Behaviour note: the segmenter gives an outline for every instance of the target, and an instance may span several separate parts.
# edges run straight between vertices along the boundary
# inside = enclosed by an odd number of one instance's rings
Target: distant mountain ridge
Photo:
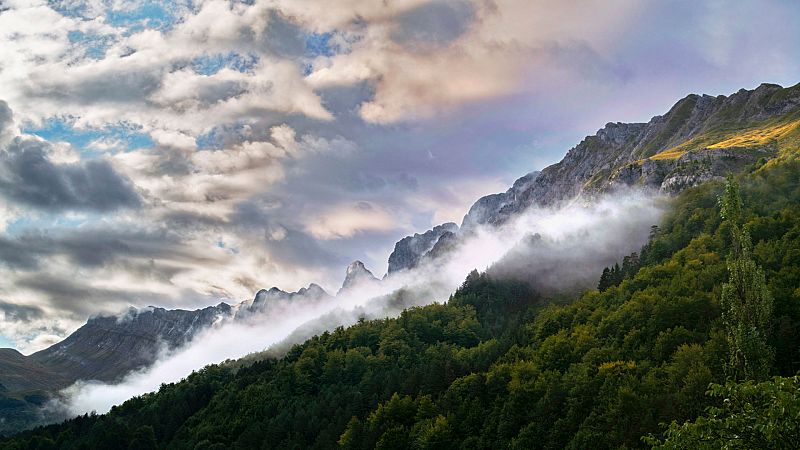
[[[119,315],[103,315],[92,317],[80,328],[63,340],[45,349],[26,356],[14,349],[0,348],[0,434],[32,425],[44,419],[39,410],[53,394],[80,380],[113,383],[132,372],[152,365],[164,350],[174,350],[189,342],[200,332],[223,322],[256,320],[272,308],[278,308],[294,302],[315,302],[334,301],[333,297],[315,283],[296,292],[286,292],[276,288],[258,291],[254,298],[232,306],[225,303],[194,310],[168,309],[158,307],[132,308]]]

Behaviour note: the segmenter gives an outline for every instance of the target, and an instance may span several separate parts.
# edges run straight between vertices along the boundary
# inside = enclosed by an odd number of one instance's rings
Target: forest
[[[598,287],[572,299],[542,297],[521,281],[501,280],[473,271],[446,303],[408,309],[396,318],[362,322],[314,337],[279,358],[266,357],[248,364],[228,362],[206,367],[178,383],[163,385],[158,391],[131,399],[104,415],[88,414],[58,424],[37,428],[0,441],[1,449],[221,449],[238,448],[451,449],[722,448],[800,448],[800,328],[800,162],[788,160],[757,167],[733,179],[705,183],[676,197],[662,222],[652,228],[648,244],[598,275]]]

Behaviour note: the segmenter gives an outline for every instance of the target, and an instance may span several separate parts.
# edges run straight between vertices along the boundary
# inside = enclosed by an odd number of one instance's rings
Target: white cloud
[[[377,207],[367,202],[360,202],[355,204],[339,206],[312,218],[306,229],[314,236],[324,240],[350,237],[358,233],[372,231],[388,231],[402,227],[390,212],[382,208]]]
[[[352,84],[361,81],[370,81],[375,87],[375,97],[361,106],[360,112],[365,121],[378,123],[388,123],[406,119],[423,118],[468,102],[496,97],[522,91],[528,92],[569,86],[570,81],[565,65],[574,61],[562,59],[562,53],[571,52],[570,48],[590,48],[600,59],[623,25],[640,10],[640,2],[626,1],[621,2],[583,1],[576,4],[561,3],[556,5],[514,0],[502,0],[493,2],[471,2],[475,17],[453,41],[437,45],[407,45],[394,39],[400,25],[397,21],[400,12],[407,13],[420,4],[406,4],[389,14],[374,14],[375,20],[349,24],[339,21],[338,25],[358,36],[346,53],[317,59],[308,81],[318,87]],[[331,24],[330,19],[316,21],[320,26]]]

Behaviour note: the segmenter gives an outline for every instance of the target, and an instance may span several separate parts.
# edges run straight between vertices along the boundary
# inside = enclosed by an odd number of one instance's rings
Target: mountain
[[[676,193],[711,179],[720,178],[732,171],[739,171],[760,160],[778,157],[795,148],[800,138],[800,84],[787,88],[772,84],[763,84],[753,90],[742,89],[729,96],[690,95],[677,102],[666,114],[654,117],[647,123],[610,123],[569,150],[561,161],[546,168],[515,192],[514,199],[506,203],[501,210],[484,220],[489,223],[501,223],[514,214],[532,205],[547,206],[579,197],[589,197],[622,186],[638,186],[656,189],[668,193]]]
[[[67,385],[68,381],[60,374],[22,354],[15,349],[5,348],[0,348],[0,394],[7,394],[13,392],[17,392],[41,390],[51,390]]]
[[[171,349],[181,346],[193,337],[195,333],[206,328],[228,316],[231,310],[229,305],[222,303],[218,305],[192,311],[182,310],[169,310],[154,307],[141,309],[131,308],[127,313],[120,316],[100,316],[92,318],[83,326],[62,341],[48,348],[32,354],[28,358],[73,382],[79,379],[110,382],[131,371],[151,364],[155,359],[160,346]]]
[[[380,281],[365,266],[363,262],[357,260],[351,263],[346,269],[346,276],[340,289],[337,294],[343,293],[353,289],[356,285],[368,283],[376,283]]]
[[[162,348],[169,349],[176,348],[188,341],[199,331],[207,328],[230,314],[231,307],[222,303],[216,306],[190,311],[149,307],[141,309],[131,308],[123,315],[94,317],[64,340],[34,354],[26,356],[13,349],[0,349],[0,434],[21,429],[41,421],[56,420],[60,418],[57,414],[41,408],[55,393],[79,380],[93,380],[112,382],[132,371],[152,364]]]
[[[603,290],[592,290],[567,298],[538,296],[521,283],[472,272],[446,303],[410,308],[397,317],[366,321],[320,334],[278,356],[243,363],[211,365],[154,393],[129,400],[105,415],[88,415],[0,440],[0,449],[41,448],[126,448],[134,438],[146,443],[139,448],[291,448],[566,449],[648,448],[665,434],[670,441],[688,434],[684,442],[655,448],[797,448],[800,378],[795,377],[800,346],[800,312],[797,288],[800,278],[800,151],[797,145],[794,156],[751,167],[739,176],[742,226],[750,230],[753,247],[746,265],[728,256],[738,247],[731,243],[731,223],[720,216],[719,194],[732,191],[716,180],[688,189],[677,197],[634,263],[619,254],[625,273]],[[750,275],[760,271],[771,295],[769,380],[737,381],[730,378],[730,332],[742,330],[723,316],[722,286],[743,270]]]
[[[161,351],[176,349],[190,341],[197,333],[223,322],[233,320],[258,320],[259,315],[288,302],[314,302],[334,299],[318,285],[312,284],[307,288],[302,288],[296,292],[286,292],[276,288],[259,291],[252,300],[244,301],[234,306],[223,303],[196,310],[166,309],[157,307],[131,308],[123,314],[92,317],[80,328],[63,340],[43,350],[26,356],[13,349],[0,348],[0,433],[21,429],[43,420],[58,420],[57,415],[50,419],[39,410],[54,394],[80,380],[110,382],[116,381],[133,371],[153,364]]]
[[[169,350],[177,348],[187,343],[199,332],[224,321],[257,317],[273,306],[283,303],[297,301],[323,301],[333,298],[319,286],[313,283],[307,288],[302,288],[296,292],[286,292],[274,287],[268,290],[260,290],[252,300],[242,302],[233,307],[225,303],[191,311],[179,309],[169,310],[160,307],[130,308],[125,314],[98,316],[89,319],[87,323],[63,340],[41,351],[25,356],[13,349],[0,349],[0,382],[9,392],[36,389],[52,391],[66,387],[78,380],[92,380],[112,382],[132,371],[152,364],[161,349]]]
[[[388,274],[415,267],[425,255],[425,254],[431,250],[442,235],[446,233],[457,233],[459,228],[455,223],[450,222],[435,227],[421,234],[417,233],[412,236],[407,236],[396,243],[393,251],[390,255],[388,261]]]
[[[800,84],[790,88],[763,84],[754,90],[742,90],[729,96],[690,95],[679,101],[665,115],[653,117],[648,123],[610,123],[569,150],[562,161],[518,179],[506,192],[487,196],[477,200],[464,217],[461,228],[454,223],[446,223],[420,234],[408,236],[397,242],[389,259],[388,275],[417,266],[425,258],[434,259],[447,254],[460,243],[460,239],[476,227],[501,225],[530,206],[550,206],[580,198],[589,201],[595,196],[623,186],[638,186],[675,194],[710,180],[720,179],[729,172],[744,172],[756,165],[792,158],[800,144]],[[7,353],[0,360],[0,368],[10,368],[0,383],[20,383],[20,373],[31,373],[31,380],[42,380],[47,373],[58,374],[45,381],[53,386],[63,386],[77,379],[92,378],[110,380],[136,367],[148,364],[160,342],[175,346],[187,341],[195,332],[228,315],[241,318],[294,299],[330,298],[319,286],[311,284],[307,289],[290,294],[277,288],[259,291],[253,300],[232,307],[219,305],[207,310],[172,312],[160,309],[133,315],[130,322],[116,318],[95,318],[64,341],[29,357]],[[359,260],[348,266],[340,294],[359,282],[380,282]],[[12,398],[6,386],[6,396]]]
[[[475,202],[463,219],[461,227],[462,231],[469,231],[478,226],[488,224],[495,225],[507,220],[510,215],[519,210],[517,203],[521,194],[527,191],[538,176],[540,172],[536,171],[528,174],[516,180],[512,186],[505,193],[492,194],[482,197]]]
[[[690,95],[680,100],[664,115],[656,116],[646,123],[610,123],[569,150],[562,160],[537,172],[532,172],[518,179],[506,192],[484,196],[475,202],[464,217],[460,230],[450,230],[460,236],[466,235],[477,226],[498,226],[532,206],[552,206],[577,199],[589,201],[598,195],[623,187],[639,187],[673,195],[709,180],[723,179],[726,174],[740,172],[757,163],[784,157],[795,151],[800,142],[800,84],[787,88],[772,84],[762,84],[753,90],[742,89],[728,96]],[[424,234],[405,238],[396,244],[395,251],[390,258],[390,274],[393,260],[418,262],[435,244],[442,232],[434,240],[432,230]],[[427,236],[423,251],[409,251],[407,242],[419,236]],[[395,263],[396,268],[409,266]],[[436,252],[437,257],[448,252]]]

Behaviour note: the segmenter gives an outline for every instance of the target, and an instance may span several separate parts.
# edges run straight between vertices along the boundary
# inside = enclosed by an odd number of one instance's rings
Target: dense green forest
[[[473,271],[447,303],[409,309],[397,318],[363,322],[312,338],[279,359],[265,359],[242,367],[228,364],[208,366],[179,383],[164,386],[157,392],[132,399],[105,415],[84,415],[61,424],[38,428],[1,442],[0,448],[118,449],[337,448],[535,449],[638,448],[720,448],[722,440],[731,448],[797,448],[800,431],[800,379],[792,377],[800,366],[800,163],[786,160],[738,177],[738,183],[710,182],[679,195],[661,224],[653,229],[648,244],[599,276],[600,286],[569,302],[541,298],[521,282],[498,280]]]

